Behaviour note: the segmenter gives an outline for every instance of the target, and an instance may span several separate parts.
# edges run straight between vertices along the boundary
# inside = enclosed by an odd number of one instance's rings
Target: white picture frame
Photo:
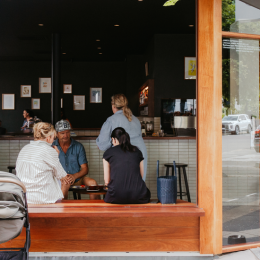
[[[51,93],[51,78],[49,77],[40,77],[39,80],[39,93]]]
[[[31,103],[31,109],[35,110],[39,110],[40,108],[40,98],[32,98]]]
[[[22,98],[31,97],[31,85],[20,85],[20,97]]]
[[[184,57],[184,79],[187,80],[196,80],[197,68],[197,66],[196,57]]]
[[[90,88],[90,103],[102,103],[102,88]]]
[[[72,94],[72,84],[63,84],[63,93],[66,94]]]
[[[15,110],[15,94],[2,94],[2,110]]]
[[[85,95],[73,95],[73,110],[85,110]]]

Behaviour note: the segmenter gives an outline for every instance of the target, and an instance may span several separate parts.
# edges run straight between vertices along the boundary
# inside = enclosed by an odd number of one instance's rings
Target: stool
[[[176,168],[178,168],[178,172],[179,186],[180,192],[176,193],[180,195],[180,199],[182,200],[182,196],[187,196],[189,202],[191,202],[189,188],[188,184],[188,180],[186,172],[186,169],[185,169],[188,165],[189,164],[177,163],[176,164]],[[169,176],[169,169],[172,168],[172,173],[173,177],[175,175],[172,162],[170,165],[170,163],[168,164],[164,164],[164,165],[166,168],[166,176]],[[186,192],[182,192],[181,175],[181,169],[182,167],[182,171],[184,178],[186,190]],[[177,176],[177,173],[176,174]]]
[[[73,196],[74,200],[78,200],[77,199],[81,200],[81,194],[76,192],[75,189],[75,188],[69,187],[71,188],[68,190],[73,192]]]
[[[72,191],[73,193],[74,200],[81,200],[81,194],[97,195],[103,195],[103,199],[104,199],[107,191],[103,190],[101,190],[97,192],[93,192],[85,190],[70,187],[69,191]]]
[[[15,168],[15,166],[8,166],[7,168],[9,169],[9,173],[12,173],[12,170],[16,169]]]

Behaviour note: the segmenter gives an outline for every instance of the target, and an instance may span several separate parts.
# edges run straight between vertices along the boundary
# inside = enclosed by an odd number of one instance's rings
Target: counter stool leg
[[[188,181],[185,167],[183,167],[183,171],[185,183],[187,198],[188,198],[188,202],[191,202],[190,194],[189,189]]]
[[[75,192],[73,192],[74,201],[75,200],[77,200],[77,196]]]
[[[82,194],[78,193],[78,200],[81,200],[81,195]]]
[[[178,167],[178,172],[179,180],[179,184],[180,196],[181,201],[182,199],[182,190],[181,177],[181,171],[180,167]]]
[[[169,167],[166,167],[166,176],[169,176]]]

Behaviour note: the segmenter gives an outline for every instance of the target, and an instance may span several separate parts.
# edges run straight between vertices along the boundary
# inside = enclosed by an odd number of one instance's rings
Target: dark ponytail
[[[125,152],[127,151],[134,152],[136,147],[132,145],[131,145],[130,141],[130,137],[128,133],[126,132],[124,128],[120,127],[117,127],[112,131],[111,138],[116,138],[119,142],[119,144],[122,150]]]
[[[30,109],[24,109],[29,115],[30,117],[34,117],[34,114],[32,110]]]

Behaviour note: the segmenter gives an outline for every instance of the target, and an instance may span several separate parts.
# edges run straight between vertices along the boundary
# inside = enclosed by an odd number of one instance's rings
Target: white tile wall
[[[150,190],[153,198],[157,198],[157,187],[156,170],[157,160],[160,160],[160,175],[165,175],[166,169],[164,166],[165,163],[172,163],[174,159],[178,163],[185,163],[189,165],[186,170],[188,177],[188,179],[192,202],[196,203],[196,189],[197,185],[196,168],[196,140],[145,140],[148,156],[148,162],[146,184]],[[103,159],[103,151],[100,151],[97,146],[95,140],[77,140],[83,145],[85,149],[89,167],[89,177],[95,179],[98,183],[103,184],[104,182],[102,157]],[[21,148],[30,141],[18,140],[0,140],[0,171],[8,171],[7,166],[11,165],[15,165],[16,159]],[[89,195],[82,195],[82,199],[87,199]],[[73,198],[72,194],[70,194],[69,198]]]
[[[98,136],[100,132],[100,130],[77,130],[73,131],[77,136]]]

